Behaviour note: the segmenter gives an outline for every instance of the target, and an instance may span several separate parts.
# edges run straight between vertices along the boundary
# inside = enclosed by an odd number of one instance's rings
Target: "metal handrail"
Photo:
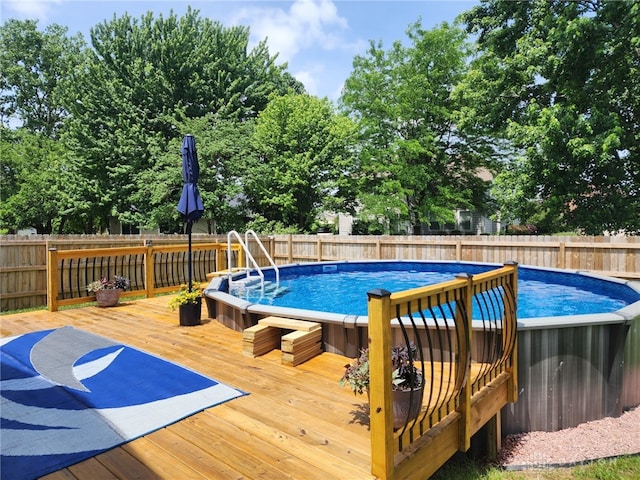
[[[245,243],[248,247],[249,243],[249,235],[253,236],[262,252],[271,265],[274,269],[276,277],[276,285],[279,285],[279,269],[259,238],[255,231],[251,230],[245,231]]]
[[[245,253],[247,259],[253,266],[260,276],[262,289],[264,289],[264,273],[252,255],[247,246],[238,232],[233,230],[227,234],[228,264],[228,277],[229,287],[231,287],[232,281],[232,274],[233,270],[232,263],[232,242],[231,244],[232,237],[235,237]],[[245,266],[246,278],[250,278],[250,268]]]

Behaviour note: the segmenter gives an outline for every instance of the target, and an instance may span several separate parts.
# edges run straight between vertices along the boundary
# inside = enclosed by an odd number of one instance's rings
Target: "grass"
[[[455,457],[444,465],[432,478],[436,480],[565,480],[635,480],[640,479],[640,455],[626,456],[605,460],[597,460],[589,464],[564,468],[541,468],[518,471],[506,471],[498,467],[484,463],[480,463],[469,459],[465,456],[460,455]]]
[[[7,315],[19,313],[25,313],[29,312],[34,311],[46,310],[47,306],[40,306],[36,307],[33,307],[21,309],[12,310],[0,311],[0,316],[5,315]]]
[[[47,310],[47,305],[43,306],[40,306],[14,310],[0,311],[0,316],[21,313],[27,313],[32,311],[36,311]],[[88,301],[88,302],[77,304],[61,306],[58,308],[60,311],[80,308],[97,305],[96,301]],[[143,295],[137,295],[133,296],[124,297],[124,301],[128,301],[142,299],[147,298]],[[174,292],[156,294],[156,296],[172,295],[176,293]]]

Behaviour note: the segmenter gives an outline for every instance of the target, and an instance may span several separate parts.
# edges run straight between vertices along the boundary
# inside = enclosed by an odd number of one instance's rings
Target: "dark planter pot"
[[[411,390],[392,390],[392,397],[393,429],[397,430],[404,427],[405,423],[408,423],[414,420],[420,413],[422,405],[424,386],[413,390],[413,397],[411,397]],[[366,391],[367,396],[367,400],[369,400],[369,387]]]
[[[198,298],[195,303],[188,303],[179,305],[179,320],[181,326],[193,326],[201,324],[201,306],[202,298]]]
[[[392,392],[393,404],[393,426],[396,430],[404,427],[405,423],[411,422],[419,415],[422,405],[424,387],[412,391],[410,390],[395,390]]]
[[[118,289],[107,289],[103,290],[95,291],[96,300],[99,307],[112,307],[118,304],[120,296],[122,290]]]

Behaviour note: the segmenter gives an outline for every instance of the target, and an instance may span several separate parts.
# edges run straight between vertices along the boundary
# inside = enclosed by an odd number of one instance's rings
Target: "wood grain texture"
[[[216,380],[250,394],[211,408],[97,456],[49,475],[47,479],[173,479],[188,478],[265,480],[298,479],[302,480],[325,479],[370,480],[370,445],[368,423],[360,421],[354,414],[363,410],[367,397],[354,397],[351,391],[338,383],[348,359],[339,355],[324,353],[295,368],[281,364],[281,351],[275,350],[255,359],[244,355],[242,334],[207,319],[199,326],[179,327],[177,313],[167,308],[170,295],[142,300],[123,300],[119,306],[108,309],[89,307],[64,310],[56,312],[38,311],[1,316],[0,336],[4,337],[70,325],[132,346],[195,370]]]

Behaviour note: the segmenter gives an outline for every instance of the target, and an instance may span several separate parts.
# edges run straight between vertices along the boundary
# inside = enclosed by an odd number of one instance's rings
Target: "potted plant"
[[[174,298],[170,299],[169,306],[172,310],[179,309],[179,320],[181,326],[190,326],[199,325],[201,322],[201,313],[202,291],[200,283],[192,283],[192,287],[190,288],[185,284],[181,285],[180,289]]]
[[[90,283],[87,287],[87,292],[94,293],[99,307],[111,307],[118,304],[121,292],[129,288],[130,286],[130,280],[124,276],[115,275],[110,281],[107,277],[103,277],[96,281]]]
[[[414,362],[417,357],[417,350],[414,344],[408,346],[394,346],[391,352],[392,370],[393,423],[394,429],[401,428],[408,421],[415,419],[420,412],[422,404],[424,385],[422,372],[416,367]],[[339,383],[343,385],[349,385],[355,394],[362,394],[366,391],[368,396],[369,384],[369,362],[368,349],[362,349],[358,357],[352,363],[345,365],[345,372]]]

